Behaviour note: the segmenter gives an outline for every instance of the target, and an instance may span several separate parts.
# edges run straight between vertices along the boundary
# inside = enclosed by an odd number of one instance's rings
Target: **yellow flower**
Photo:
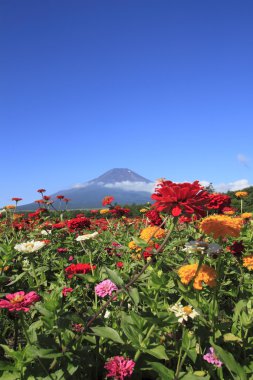
[[[194,277],[193,287],[198,290],[202,290],[203,288],[203,282],[207,285],[211,287],[215,287],[216,285],[217,272],[211,267],[210,267],[205,264],[201,265],[200,269],[196,277],[195,276],[197,271],[198,265],[196,262],[195,264],[191,264],[182,266],[178,271],[178,274],[183,284],[188,285]]]
[[[100,214],[105,214],[109,213],[110,210],[108,209],[101,209],[100,212]]]
[[[139,213],[144,213],[148,211],[147,209],[143,208],[139,210],[141,212]]]
[[[243,266],[248,268],[249,270],[253,270],[253,255],[251,255],[243,257]]]
[[[243,225],[243,219],[238,217],[233,218],[229,216],[223,215],[213,215],[203,219],[200,223],[200,230],[206,234],[208,235],[212,235],[215,239],[220,237],[223,238],[228,236],[237,237],[240,235],[240,232]]]
[[[158,239],[164,238],[166,234],[165,230],[156,226],[151,226],[146,228],[141,231],[140,238],[146,241],[147,243],[151,238],[152,237]]]
[[[244,212],[246,213],[242,213],[241,216],[243,219],[248,219],[252,217],[252,213],[250,212]]]
[[[133,241],[132,241],[130,242],[129,242],[128,246],[131,250],[135,250],[137,252],[141,251],[142,249],[136,245],[137,244]]]
[[[243,198],[248,196],[248,192],[244,191],[239,191],[235,193],[235,196],[239,198]]]

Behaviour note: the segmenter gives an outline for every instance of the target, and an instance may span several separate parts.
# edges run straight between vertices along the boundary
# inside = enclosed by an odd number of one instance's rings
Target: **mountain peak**
[[[151,181],[139,175],[133,171],[127,168],[115,168],[106,172],[100,176],[91,181],[94,183],[105,184],[121,182],[126,182],[124,181],[133,182],[140,182],[151,183]]]

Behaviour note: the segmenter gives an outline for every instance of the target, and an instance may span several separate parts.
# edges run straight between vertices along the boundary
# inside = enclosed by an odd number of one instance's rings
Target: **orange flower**
[[[250,212],[244,212],[246,213],[242,213],[241,216],[243,219],[248,219],[252,217],[252,213]]]
[[[212,235],[215,239],[220,237],[223,238],[228,236],[237,237],[240,235],[240,232],[243,225],[243,219],[238,217],[233,218],[229,216],[225,215],[213,215],[203,219],[200,223],[200,230],[206,234],[208,235]]]
[[[251,255],[243,257],[243,266],[248,268],[249,270],[253,270],[253,255]]]
[[[203,283],[211,287],[215,287],[216,286],[216,282],[217,274],[215,270],[211,267],[210,267],[205,264],[201,265],[201,266],[197,275],[196,274],[198,266],[197,262],[196,264],[191,264],[182,266],[178,271],[178,274],[183,284],[187,285],[194,279],[193,283],[193,287],[198,290],[202,290],[203,288]]]
[[[248,192],[244,191],[239,191],[235,193],[235,196],[239,198],[243,198],[248,196]]]
[[[140,238],[146,241],[147,243],[151,238],[152,237],[158,239],[164,238],[166,234],[165,230],[157,227],[158,226],[151,226],[146,228],[141,231]]]
[[[101,215],[109,213],[111,211],[108,209],[102,209],[100,210],[100,214],[103,214]]]
[[[137,244],[133,241],[132,241],[130,242],[129,242],[128,246],[131,250],[135,250],[137,252],[141,251],[142,249],[136,245]]]
[[[9,210],[17,208],[13,205],[8,205],[4,207],[4,208],[8,210]]]

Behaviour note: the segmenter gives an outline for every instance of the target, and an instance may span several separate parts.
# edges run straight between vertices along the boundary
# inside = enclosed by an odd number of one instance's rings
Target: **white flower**
[[[43,247],[45,246],[45,242],[41,241],[36,241],[32,240],[32,241],[26,243],[16,244],[13,248],[19,252],[26,253],[31,253],[37,251]]]
[[[184,321],[188,321],[188,317],[191,317],[189,318],[193,319],[200,314],[199,313],[189,305],[187,306],[182,306],[182,304],[180,303],[178,303],[176,304],[170,308],[168,309],[173,312],[178,319],[179,324],[180,323],[183,323]]]
[[[53,232],[50,230],[41,230],[41,235],[42,235],[46,236],[51,234]]]
[[[208,247],[208,243],[201,241],[191,241],[185,244],[185,248],[182,250],[188,253],[203,253]]]
[[[106,319],[110,317],[111,312],[107,310],[106,311],[104,317],[105,319],[106,317]]]
[[[89,234],[81,235],[76,238],[76,241],[83,241],[96,238],[99,234],[98,232],[96,232]]]

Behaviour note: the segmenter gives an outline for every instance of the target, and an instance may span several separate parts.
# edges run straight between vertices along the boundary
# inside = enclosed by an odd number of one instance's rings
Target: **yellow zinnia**
[[[248,268],[249,270],[253,270],[253,255],[248,255],[250,256],[243,257],[243,266]]]
[[[165,230],[156,226],[151,226],[146,228],[141,231],[140,238],[148,242],[152,237],[158,239],[164,238],[166,234]]]
[[[239,191],[235,193],[235,196],[239,198],[243,198],[248,196],[248,192],[244,191]]]
[[[233,217],[235,218],[225,215],[213,215],[203,219],[200,223],[200,230],[206,234],[208,235],[212,235],[215,239],[218,238],[223,238],[228,236],[237,237],[240,235],[240,232],[243,225],[243,219],[238,217]]]
[[[248,219],[252,217],[252,213],[250,212],[244,212],[246,213],[242,213],[241,216],[243,219]]]
[[[201,265],[197,275],[196,274],[198,266],[198,263],[194,263],[196,264],[191,264],[182,266],[178,271],[178,274],[183,284],[188,285],[194,277],[193,286],[193,287],[198,290],[202,290],[203,288],[203,283],[211,287],[215,287],[216,285],[217,272],[211,267],[210,267],[205,264]]]
[[[130,249],[135,251],[138,252],[142,250],[139,246],[138,247],[134,241],[130,241],[128,245],[128,246]]]
[[[108,209],[101,209],[100,212],[100,214],[105,214],[109,213],[110,210]]]

